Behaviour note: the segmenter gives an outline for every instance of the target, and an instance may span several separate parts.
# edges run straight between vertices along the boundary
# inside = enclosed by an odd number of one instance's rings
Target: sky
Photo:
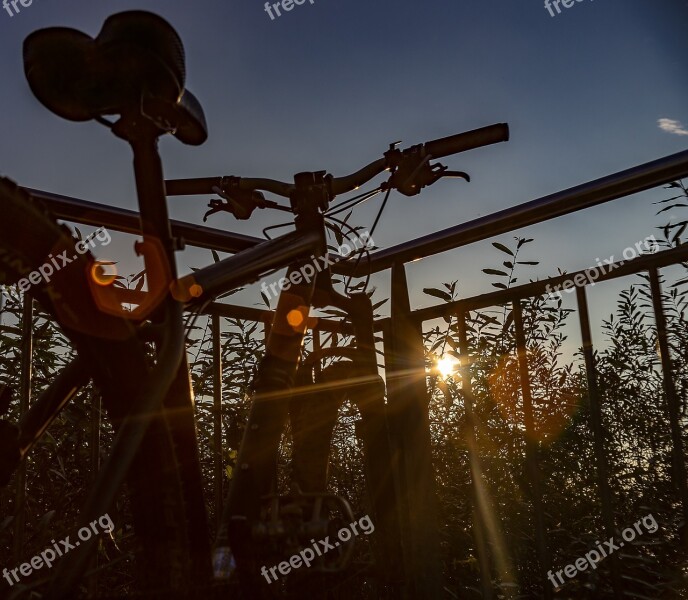
[[[271,19],[261,0],[179,2],[152,0],[33,0],[17,13],[0,10],[0,173],[26,186],[135,210],[136,206],[130,151],[124,143],[94,123],[72,123],[53,115],[32,96],[22,69],[22,40],[35,29],[64,25],[95,35],[108,15],[133,8],[158,12],[177,29],[186,47],[187,86],[203,104],[209,128],[209,140],[201,147],[184,146],[169,136],[160,143],[167,178],[233,175],[270,177],[290,181],[297,171],[325,169],[336,176],[350,173],[381,156],[390,143],[401,139],[406,146],[499,122],[510,123],[511,141],[443,159],[445,165],[471,173],[472,183],[445,179],[412,199],[394,193],[372,238],[383,249],[563,189],[688,149],[688,1],[676,0],[579,0],[552,17],[541,0],[396,0],[311,0]],[[413,307],[435,304],[421,289],[458,279],[460,297],[489,291],[491,279],[480,268],[499,266],[505,257],[490,246],[490,240],[512,244],[514,235],[536,238],[522,258],[541,262],[521,273],[520,282],[593,266],[597,257],[620,256],[624,249],[657,232],[656,226],[685,215],[670,212],[656,218],[653,202],[668,196],[662,189],[617,201],[414,263],[407,267]],[[254,220],[237,222],[227,213],[212,218],[210,226],[258,236],[264,226],[284,222],[284,213],[261,212]],[[200,224],[208,197],[170,198],[172,217]],[[125,272],[131,264],[131,238],[121,237],[107,250]],[[370,228],[382,200],[379,196],[358,209],[349,222]],[[189,250],[179,257],[181,273],[212,261],[208,250]],[[607,313],[616,284],[597,285],[594,313]],[[385,273],[373,278],[380,298],[385,297],[389,278]],[[257,302],[255,287],[233,298],[249,306]]]

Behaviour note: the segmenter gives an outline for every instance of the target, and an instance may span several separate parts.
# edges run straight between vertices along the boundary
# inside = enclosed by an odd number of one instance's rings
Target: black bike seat
[[[23,55],[25,73],[33,93],[42,104],[59,116],[74,121],[85,121],[106,115],[121,114],[140,109],[145,104],[146,114],[155,119],[164,119],[181,142],[197,146],[207,139],[207,128],[202,108],[194,96],[185,89],[185,60],[183,44],[177,33],[169,23],[157,15],[144,11],[128,11],[113,15],[107,19],[96,38],[71,28],[55,27],[38,30],[25,38]],[[158,114],[149,114],[152,109]]]

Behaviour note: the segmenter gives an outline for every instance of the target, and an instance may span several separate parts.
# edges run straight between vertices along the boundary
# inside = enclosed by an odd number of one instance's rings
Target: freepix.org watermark
[[[71,543],[69,535],[58,542],[51,540],[52,545],[33,557],[29,561],[22,564],[17,568],[10,570],[6,568],[3,569],[3,576],[11,586],[20,581],[19,575],[27,577],[35,570],[39,570],[45,566],[50,569],[55,561],[80,545],[81,541],[86,542],[94,535],[98,535],[100,532],[97,526],[98,524],[104,533],[111,533],[114,529],[114,524],[109,515],[106,514],[91,522],[88,526],[81,527],[77,534],[79,539]]]
[[[20,4],[24,8],[28,7],[32,4],[33,0],[2,0],[2,6],[5,11],[12,17],[20,12],[21,9],[16,5]]]
[[[264,566],[261,569],[261,573],[270,584],[278,579],[277,571],[284,576],[290,573],[292,569],[297,569],[304,565],[309,568],[317,557],[323,556],[326,553],[340,546],[340,542],[347,542],[351,540],[353,536],[359,535],[358,527],[361,527],[362,534],[369,535],[374,532],[375,528],[370,517],[367,515],[339,530],[337,534],[338,540],[330,543],[330,535],[323,540],[311,540],[312,546],[303,549],[297,554],[292,555],[288,561],[283,561],[269,569]]]
[[[293,10],[294,6],[297,5],[299,6],[304,4],[307,0],[281,0],[281,2],[272,3],[268,2],[265,2],[265,12],[267,12],[271,19],[271,20],[275,20],[275,16],[273,14],[273,9],[276,14],[277,18],[281,16],[280,8],[286,12]],[[311,5],[314,5],[314,0],[308,0]]]
[[[267,298],[278,296],[281,291],[287,290],[293,285],[310,282],[314,276],[333,264],[345,259],[350,255],[363,249],[370,249],[374,247],[374,242],[367,231],[360,234],[353,242],[353,249],[350,243],[343,244],[338,249],[336,254],[327,253],[317,259],[311,254],[311,262],[306,264],[300,269],[291,273],[290,278],[282,277],[279,281],[269,284],[262,282],[261,289]]]
[[[548,573],[548,577],[555,588],[561,587],[564,583],[562,572],[570,579],[574,577],[579,572],[585,571],[589,567],[596,569],[599,562],[624,546],[625,542],[631,542],[635,539],[637,535],[641,535],[645,532],[640,527],[642,524],[648,533],[655,533],[658,529],[658,525],[653,515],[649,514],[636,522],[632,526],[623,530],[622,537],[624,541],[614,542],[614,536],[610,537],[608,541],[603,542],[604,546],[599,541],[595,542],[596,548],[586,553],[584,557],[577,558],[574,564],[570,564],[553,574],[551,570]]]
[[[579,273],[572,279],[567,280],[558,285],[553,287],[548,284],[545,289],[549,296],[556,294],[561,297],[561,288],[569,294],[577,287],[588,285],[594,286],[597,279],[602,276],[623,265],[626,261],[631,260],[641,254],[643,249],[647,252],[652,253],[656,252],[659,247],[658,243],[654,236],[650,236],[636,243],[634,247],[628,247],[622,253],[624,260],[614,264],[614,255],[611,256],[602,263],[599,258],[596,258],[597,266],[586,269],[584,273]]]
[[[33,271],[17,282],[18,289],[23,292],[29,291],[31,285],[39,285],[42,281],[48,284],[54,274],[73,261],[77,259],[78,255],[82,255],[87,253],[89,249],[95,247],[96,240],[100,242],[102,246],[108,246],[112,240],[110,234],[104,227],[101,227],[81,241],[76,242],[75,247],[77,254],[71,257],[67,256],[68,251],[66,250],[55,257],[52,254],[48,255],[48,260],[36,270]]]
[[[564,6],[564,8],[568,9],[574,6],[577,2],[579,3],[585,0],[545,0],[544,4],[546,11],[547,9],[552,18],[562,12],[560,4]],[[555,15],[554,9],[556,9],[556,13]]]

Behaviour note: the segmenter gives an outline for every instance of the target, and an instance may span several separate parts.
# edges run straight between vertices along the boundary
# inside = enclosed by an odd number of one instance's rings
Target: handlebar
[[[402,154],[419,148],[422,153],[436,159],[484,146],[509,140],[509,129],[507,123],[501,123],[427,142],[421,145],[402,151],[389,151]],[[343,177],[331,178],[330,183],[333,197],[356,189],[387,169],[393,166],[390,161],[392,155],[388,152],[385,157],[371,163],[354,173]],[[172,196],[205,194],[212,194],[214,186],[222,189],[228,178],[222,177],[169,180],[165,182],[167,195]],[[248,191],[261,190],[289,198],[295,185],[271,179],[255,178],[235,178],[240,189]]]
[[[225,177],[210,177],[206,178],[200,178],[169,180],[165,180],[166,195],[171,196],[196,195],[205,195],[214,193],[213,188],[216,187],[222,188],[227,178]],[[290,193],[294,188],[294,185],[271,179],[257,178],[240,178],[239,183],[240,189],[248,191],[255,190],[261,190],[268,191],[280,196],[289,197]]]
[[[502,123],[481,128],[471,131],[427,142],[424,145],[425,151],[435,159],[496,143],[509,141],[509,128],[507,123]]]

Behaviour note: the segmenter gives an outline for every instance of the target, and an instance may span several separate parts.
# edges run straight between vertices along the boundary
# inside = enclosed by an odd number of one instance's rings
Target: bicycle
[[[134,246],[145,262],[148,291],[135,292],[97,284],[97,262],[90,252],[75,254],[73,234],[24,190],[5,178],[0,179],[0,200],[5,214],[0,226],[0,283],[11,285],[44,263],[48,255],[75,255],[50,281],[32,285],[30,293],[62,327],[78,355],[32,405],[18,426],[0,420],[0,481],[3,485],[77,390],[94,380],[117,436],[81,514],[84,524],[107,512],[125,480],[129,487],[133,522],[139,546],[137,560],[139,588],[145,597],[190,597],[212,587],[213,577],[231,575],[248,598],[274,594],[261,578],[259,568],[268,557],[285,556],[314,538],[326,536],[353,515],[347,500],[327,493],[327,464],[338,409],[347,396],[355,400],[361,412],[368,495],[377,534],[374,549],[379,595],[397,593],[403,578],[397,567],[402,546],[391,465],[393,458],[387,434],[384,382],[378,373],[371,302],[366,292],[337,293],[328,268],[280,293],[263,356],[253,384],[250,412],[215,547],[215,574],[205,511],[189,374],[185,351],[183,310],[198,310],[223,293],[259,280],[270,272],[288,266],[288,278],[327,253],[326,220],[330,212],[357,204],[361,196],[332,205],[332,201],[389,170],[389,179],[375,191],[386,191],[383,208],[392,189],[411,197],[443,177],[469,177],[429,161],[508,139],[508,125],[499,124],[401,149],[392,143],[384,156],[348,176],[336,178],[324,171],[296,173],[293,184],[269,179],[226,177],[165,181],[156,141],[169,133],[187,145],[202,145],[208,133],[201,105],[185,87],[184,49],[177,32],[162,17],[142,11],[129,11],[108,17],[96,38],[69,28],[48,28],[30,34],[24,42],[24,65],[29,85],[40,102],[57,115],[73,121],[95,120],[132,146],[143,241]],[[249,218],[257,207],[292,213],[296,230],[253,247],[178,279],[174,253],[183,246],[171,233],[165,196],[216,193],[209,214],[226,210],[238,218]],[[314,355],[298,370],[311,308],[334,306],[349,314],[355,346]],[[340,550],[281,585],[279,593],[326,596],[331,574],[347,571],[352,546],[344,543]],[[94,552],[95,536],[61,559],[46,598],[71,598]],[[275,488],[276,460],[282,433],[290,420],[294,434],[292,489],[281,497]],[[313,377],[313,365],[325,355],[347,358]],[[289,199],[289,207],[265,198],[263,191]],[[30,222],[35,238],[29,242],[23,231]]]

